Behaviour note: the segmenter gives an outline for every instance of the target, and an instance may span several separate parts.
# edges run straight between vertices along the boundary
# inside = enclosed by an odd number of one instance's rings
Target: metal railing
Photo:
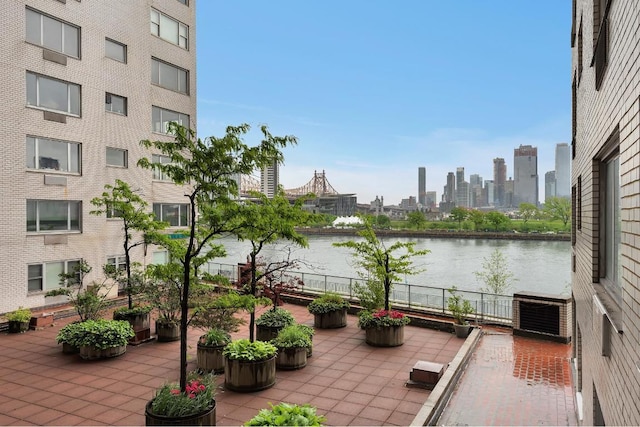
[[[405,307],[412,310],[424,311],[430,313],[450,315],[447,306],[449,293],[447,288],[443,288],[404,283],[394,283],[390,299],[393,305]],[[464,299],[469,300],[476,313],[470,317],[481,323],[512,324],[512,295],[502,295],[458,289],[458,293]],[[286,275],[300,278],[303,283],[300,291],[310,293],[334,292],[351,299],[357,299],[354,291],[356,283],[363,283],[363,279],[327,275],[304,272],[291,271]],[[238,280],[238,265],[208,262],[204,268],[210,275],[221,275],[234,282]]]

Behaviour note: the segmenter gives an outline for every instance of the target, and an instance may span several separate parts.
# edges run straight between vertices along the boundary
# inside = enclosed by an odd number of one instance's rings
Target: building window
[[[106,111],[123,115],[127,116],[127,99],[128,98],[109,93],[106,93],[105,98],[105,109]]]
[[[166,175],[166,173],[159,168],[155,167],[153,170],[153,180],[171,181],[170,177]],[[152,163],[161,164],[167,164],[171,163],[171,159],[167,156],[153,154],[152,157]]]
[[[582,177],[578,176],[577,182],[577,186],[576,209],[576,224],[577,230],[581,230],[582,228]]]
[[[188,128],[190,121],[189,115],[184,114],[154,106],[152,108],[152,131],[159,133],[168,134],[168,126],[170,122],[176,122],[179,124]]]
[[[80,101],[81,91],[79,85],[47,77],[30,72],[26,72],[27,99],[27,105],[39,108],[76,116],[80,116]]]
[[[150,26],[152,34],[185,49],[188,49],[188,26],[156,10],[152,9],[150,14],[151,22]]]
[[[597,43],[595,49],[593,62],[595,63],[595,85],[596,91],[600,89],[606,69],[608,61],[608,30],[609,32],[608,23],[608,19],[605,18],[602,22]]]
[[[153,212],[157,220],[169,223],[169,226],[176,227],[184,227],[189,225],[189,204],[163,204],[153,203]]]
[[[124,255],[119,255],[121,256],[116,256],[108,257],[107,260],[107,265],[111,265],[111,266],[115,267],[116,270],[124,271],[126,268],[126,259]]]
[[[178,0],[178,2],[188,6],[188,0]]]
[[[577,209],[576,203],[577,197],[577,188],[574,184],[571,189],[571,200],[572,198],[571,207],[571,242],[572,246],[575,246],[576,240],[576,235],[577,223],[576,225]]]
[[[169,260],[169,256],[168,251],[164,250],[162,251],[154,251],[152,255],[152,259],[151,263],[157,265],[163,265],[168,264]]]
[[[105,53],[106,57],[113,59],[120,62],[127,63],[127,46],[106,37],[105,42]]]
[[[583,69],[583,38],[582,25],[582,21],[581,21],[579,26],[578,37],[578,48],[577,46],[578,52],[577,51],[578,59],[578,63],[577,80],[578,86],[580,82]]]
[[[177,92],[188,94],[188,71],[152,57],[152,83]]]
[[[572,159],[575,159],[576,153],[576,148],[577,126],[577,90],[576,75],[574,74],[572,85]]]
[[[43,170],[53,170],[61,172],[80,173],[81,153],[81,144],[36,137],[27,136],[26,141],[26,166],[28,169]]]
[[[108,147],[106,147],[106,164],[109,166],[113,166],[125,168],[128,166],[128,151],[126,150],[119,149]]]
[[[80,28],[61,21],[32,9],[26,8],[26,40],[29,42],[71,57],[79,58],[80,46]]]
[[[58,288],[60,287],[60,274],[69,274],[75,271],[78,275],[76,279],[77,283],[81,281],[79,269],[81,260],[69,260],[65,261],[52,262],[28,265],[28,292],[46,291]]]
[[[67,231],[80,231],[81,206],[81,202],[77,201],[34,200],[27,200],[26,204],[27,212],[27,232],[44,232]]]
[[[115,208],[111,203],[107,203],[105,211],[106,212],[106,216],[108,219],[115,218],[122,218],[122,211],[118,209]]]

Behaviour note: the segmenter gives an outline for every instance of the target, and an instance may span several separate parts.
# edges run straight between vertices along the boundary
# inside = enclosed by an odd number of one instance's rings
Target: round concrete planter
[[[305,347],[295,347],[293,348],[278,348],[278,352],[276,360],[276,368],[284,370],[293,370],[300,369],[306,366],[309,348]]]
[[[121,355],[126,352],[126,345],[121,346],[113,347],[103,349],[98,349],[93,346],[81,346],[79,351],[80,357],[86,360],[92,360],[99,359],[116,357]]]
[[[276,380],[276,354],[269,359],[258,361],[242,361],[225,357],[225,387],[230,390],[240,392],[248,392],[264,390],[273,386]]]
[[[347,325],[347,310],[345,307],[344,309],[331,311],[326,313],[314,314],[314,327],[322,329],[330,329],[346,327]]]
[[[368,328],[365,330],[366,334],[366,343],[372,346],[381,347],[393,347],[402,345],[404,342],[404,324],[399,326],[388,326]]]
[[[216,426],[216,402],[214,400],[209,408],[202,412],[197,414],[181,416],[167,416],[154,414],[152,411],[152,406],[153,399],[146,404],[145,411],[145,426]]]
[[[175,322],[168,322],[156,320],[155,325],[158,342],[169,342],[176,341],[180,339],[180,327],[179,323]]]
[[[205,372],[213,372],[217,374],[223,373],[225,369],[224,357],[222,353],[225,346],[224,345],[214,346],[210,346],[199,343],[197,345],[197,368]]]

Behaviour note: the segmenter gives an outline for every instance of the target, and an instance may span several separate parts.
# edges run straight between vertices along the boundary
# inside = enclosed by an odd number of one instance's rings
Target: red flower
[[[180,394],[180,390],[178,389],[173,389],[169,392],[171,392],[171,394],[176,395]]]

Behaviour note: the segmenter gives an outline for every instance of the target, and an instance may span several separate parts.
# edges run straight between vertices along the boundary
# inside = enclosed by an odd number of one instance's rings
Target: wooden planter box
[[[150,313],[136,315],[118,314],[114,313],[113,320],[125,320],[129,322],[134,330],[135,336],[129,339],[129,344],[136,345],[151,340]]]
[[[278,334],[284,327],[273,327],[256,325],[256,339],[260,341],[270,341],[276,338]]]
[[[92,346],[81,346],[79,351],[80,357],[86,360],[92,360],[99,359],[116,357],[121,355],[126,352],[126,345],[123,346],[113,347],[105,349],[98,349]]]
[[[63,342],[62,345],[62,350],[63,354],[77,354],[80,352],[80,348],[78,347],[65,342]]]
[[[223,373],[225,369],[224,357],[222,353],[225,346],[224,345],[218,346],[209,346],[198,343],[197,346],[197,368],[207,372],[213,372],[217,374]]]
[[[43,313],[35,316],[32,316],[30,320],[29,327],[34,330],[48,326],[53,325],[54,321],[54,313]]]
[[[276,380],[276,355],[271,358],[266,360],[260,361],[249,362],[232,359],[225,357],[225,387],[230,390],[240,392],[248,392],[264,390],[273,386]]]
[[[26,332],[29,328],[29,322],[23,322],[17,321],[13,320],[15,321],[8,321],[8,333],[21,333]]]
[[[330,329],[346,327],[347,325],[347,309],[345,308],[341,310],[332,311],[327,313],[318,314],[314,314],[314,327],[322,329]]]
[[[369,328],[365,330],[366,334],[366,343],[372,346],[383,347],[390,347],[399,346],[404,343],[404,324],[399,326],[388,326],[376,328]]]
[[[156,320],[155,325],[158,342],[169,342],[176,341],[180,339],[180,324],[173,322],[164,322]]]
[[[304,347],[299,347],[295,348],[278,348],[278,352],[276,360],[276,368],[284,370],[293,370],[300,369],[306,366],[308,354],[308,348]]]
[[[145,407],[145,426],[216,426],[216,403],[214,399],[211,406],[206,410],[198,414],[175,417],[171,417],[154,414],[151,407],[153,400],[150,400]]]

